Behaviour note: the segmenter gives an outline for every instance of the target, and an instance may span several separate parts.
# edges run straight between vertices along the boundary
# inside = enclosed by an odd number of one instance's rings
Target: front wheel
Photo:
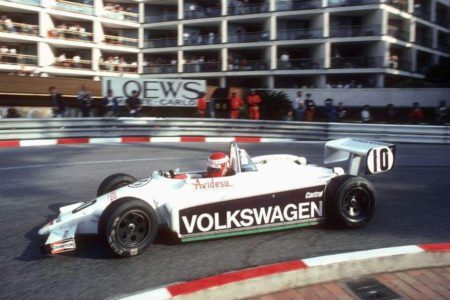
[[[364,178],[350,175],[343,175],[332,180],[327,187],[326,194],[327,208],[327,212],[330,223],[342,228],[358,228],[364,226],[373,217],[375,210],[375,191],[372,184]]]
[[[126,186],[133,183],[137,181],[137,179],[130,175],[122,173],[118,173],[109,176],[101,183],[97,191],[97,197],[99,197],[105,194],[124,186]]]
[[[155,239],[158,227],[157,217],[153,208],[141,200],[134,198],[124,198],[113,204],[103,213],[99,225],[99,233],[101,238],[105,241],[107,248],[119,257],[128,257],[137,255],[143,252]]]

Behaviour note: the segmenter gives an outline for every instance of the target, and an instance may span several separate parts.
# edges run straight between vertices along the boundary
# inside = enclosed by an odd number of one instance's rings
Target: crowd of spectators
[[[250,71],[267,70],[268,68],[268,64],[263,60],[248,60],[247,58],[239,56],[233,57],[235,56],[229,55],[228,60],[228,71]]]
[[[13,21],[10,17],[6,15],[2,15],[0,18],[0,31],[8,32],[13,33],[21,33],[28,34],[37,35],[38,33],[37,27],[31,24],[27,24],[17,23]]]
[[[121,20],[132,19],[137,21],[137,14],[133,12],[133,10],[131,6],[126,6],[120,3],[105,3],[103,8],[105,12],[105,16],[114,19]]]
[[[143,64],[145,73],[152,73],[156,74],[161,73],[176,73],[178,69],[177,63],[178,65],[178,63],[177,59],[173,58],[161,57],[157,57],[149,60],[145,59],[144,60]]]
[[[268,11],[268,5],[265,1],[261,1],[239,0],[229,0],[228,5],[229,16],[230,15],[246,14],[253,13],[259,13]]]
[[[55,29],[50,29],[48,32],[48,36],[50,37],[66,39],[85,40],[90,40],[90,36],[88,32],[87,34],[86,28],[77,23],[69,24],[64,23],[57,25]]]
[[[186,58],[184,61],[184,72],[213,72],[220,71],[220,64],[219,60],[213,57],[208,58],[204,56],[191,56]]]
[[[91,67],[90,63],[92,62],[85,60],[81,59],[81,56],[77,53],[70,58],[67,58],[66,54],[65,53],[61,53],[57,58],[55,63],[54,66],[68,68],[89,68]]]
[[[198,45],[211,44],[215,44],[220,42],[220,36],[218,35],[214,32],[211,31],[207,34],[203,35],[196,32],[192,32],[192,33],[187,32],[183,33],[183,37],[184,45]]]
[[[103,70],[111,72],[137,72],[137,69],[138,65],[137,61],[129,62],[126,57],[120,56],[115,56],[109,55],[106,60],[102,57],[99,58],[100,71],[101,70]]]

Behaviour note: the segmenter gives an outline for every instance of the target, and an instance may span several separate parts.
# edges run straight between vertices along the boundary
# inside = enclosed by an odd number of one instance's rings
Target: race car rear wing
[[[366,174],[372,174],[386,172],[392,169],[395,159],[395,145],[383,143],[375,141],[353,138],[344,138],[346,139],[341,139],[329,141],[325,145],[324,164],[332,164],[345,161],[350,160],[348,174],[355,175],[359,175],[362,162],[364,165]]]

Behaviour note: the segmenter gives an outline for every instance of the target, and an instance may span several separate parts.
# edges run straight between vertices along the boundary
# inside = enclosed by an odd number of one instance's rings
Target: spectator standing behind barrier
[[[118,112],[118,97],[114,97],[112,89],[108,89],[107,94],[106,96],[102,98],[98,112],[98,116],[103,117],[110,117],[116,115]]]
[[[233,119],[237,119],[239,118],[240,110],[241,106],[244,104],[242,99],[238,96],[237,96],[236,92],[232,92],[231,96],[229,99],[231,111],[230,118]]]
[[[308,93],[306,94],[306,98],[304,102],[305,110],[305,115],[306,121],[311,122],[314,120],[315,110],[315,103],[313,99],[312,100],[311,95],[312,94]]]
[[[253,120],[259,120],[260,118],[260,113],[259,106],[261,102],[261,97],[257,94],[255,90],[251,90],[251,94],[247,96],[247,102],[249,106],[249,118]]]
[[[87,84],[82,84],[79,93],[78,91],[77,101],[83,118],[84,117],[89,117],[91,116],[92,104],[92,98],[91,93],[92,92],[88,91],[88,87]]]
[[[447,123],[448,117],[448,109],[446,106],[446,102],[445,100],[441,100],[439,103],[439,105],[436,109],[436,122],[440,125],[444,125]]]
[[[50,95],[52,106],[53,117],[64,117],[67,107],[66,109],[66,104],[62,96],[55,87],[54,88],[53,86],[49,88]]]
[[[398,115],[396,110],[393,104],[388,104],[386,108],[386,115],[385,115],[387,123],[396,123],[398,120]]]
[[[361,121],[364,123],[369,123],[373,120],[372,119],[370,111],[370,107],[369,105],[365,105],[363,108],[363,110],[361,112]]]
[[[344,119],[347,113],[347,112],[344,107],[342,102],[339,102],[337,108],[337,120],[338,122],[342,122]]]
[[[409,115],[408,115],[410,123],[417,124],[423,121],[424,117],[424,115],[423,111],[420,107],[418,102],[414,102],[413,105],[413,106],[409,112]]]
[[[303,96],[302,91],[298,91],[296,95],[296,97],[292,102],[292,108],[295,113],[295,119],[298,121],[303,121],[304,119],[304,103],[302,99]]]
[[[134,91],[133,89],[132,94],[126,101],[126,106],[128,110],[129,115],[133,117],[137,117],[142,107],[142,102],[140,98],[139,97],[138,98],[139,94],[135,89]]]
[[[197,100],[197,112],[199,117],[201,118],[205,118],[206,116],[206,111],[208,107],[208,101],[205,93],[201,93],[199,98]]]
[[[325,101],[324,110],[324,114],[326,118],[327,122],[336,122],[337,116],[337,109],[335,105],[333,103],[333,99],[331,98],[327,98]]]

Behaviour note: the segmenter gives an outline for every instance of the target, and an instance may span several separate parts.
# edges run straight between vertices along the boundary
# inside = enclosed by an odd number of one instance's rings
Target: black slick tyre
[[[109,176],[105,179],[103,181],[100,185],[97,191],[97,197],[101,196],[112,191],[124,186],[131,184],[137,181],[137,179],[130,175],[122,173],[117,173]]]
[[[143,252],[154,240],[156,236],[158,228],[157,216],[153,208],[142,200],[135,198],[124,198],[118,200],[110,205],[103,213],[100,219],[99,226],[99,234],[105,243],[106,247],[115,255],[119,257],[128,257],[135,256]]]
[[[373,185],[367,180],[361,177],[350,175],[342,175],[332,180],[326,187],[326,211],[328,218],[328,222],[331,226],[341,228],[360,228],[370,221],[374,214],[376,205],[376,197]]]

